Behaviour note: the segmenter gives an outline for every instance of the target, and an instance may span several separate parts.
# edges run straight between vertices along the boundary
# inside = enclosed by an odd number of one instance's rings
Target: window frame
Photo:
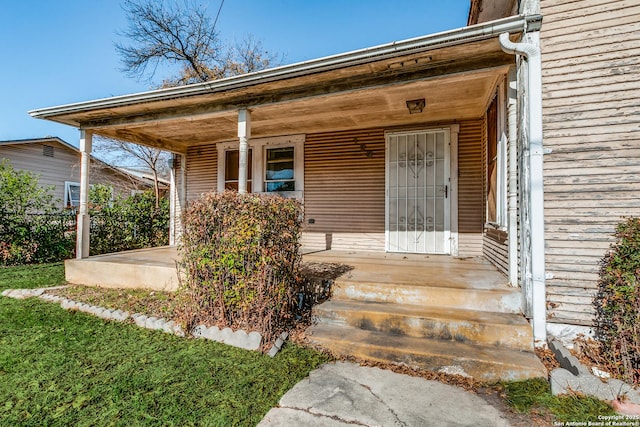
[[[296,147],[293,145],[284,145],[280,146],[264,146],[264,172],[262,176],[264,185],[262,190],[267,193],[285,193],[297,190],[296,189],[296,173],[295,175],[296,167]],[[293,177],[289,179],[273,179],[271,180],[267,179],[268,167],[270,163],[268,159],[268,151],[270,150],[289,149],[290,147],[293,151],[291,161],[293,164]],[[268,191],[268,183],[276,183],[278,182],[293,182],[294,186],[294,190],[278,191]]]
[[[67,208],[74,208],[79,207],[80,203],[80,183],[71,181],[65,181],[64,198],[64,207]],[[77,203],[75,206],[73,203],[73,199],[71,199],[71,204],[69,199],[71,195],[70,190],[71,186],[74,186],[78,188],[78,196]]]
[[[490,210],[489,201],[489,186],[485,194],[485,200],[486,224],[494,228],[506,230],[508,217],[508,195],[507,191],[508,181],[508,154],[507,149],[508,147],[506,110],[506,85],[503,80],[497,87],[496,94],[491,103],[495,98],[496,104],[496,125],[495,127],[496,135],[494,135],[496,143],[495,154],[496,181],[495,184],[495,220],[489,220],[489,214]],[[487,173],[487,185],[490,178],[488,176],[491,159],[485,158],[485,173]],[[489,135],[487,135],[487,144],[489,144]],[[489,148],[487,145],[487,157],[489,153]]]
[[[253,150],[253,164],[250,166],[252,171],[252,193],[271,193],[280,195],[286,197],[302,199],[304,190],[304,150],[305,134],[298,134],[296,135],[250,139],[248,142],[249,149]],[[266,186],[268,180],[266,180],[267,150],[275,148],[286,148],[291,146],[294,151],[294,191],[266,192]],[[226,152],[232,150],[238,150],[238,141],[217,143],[218,162],[217,171],[217,191],[221,192],[225,190]]]

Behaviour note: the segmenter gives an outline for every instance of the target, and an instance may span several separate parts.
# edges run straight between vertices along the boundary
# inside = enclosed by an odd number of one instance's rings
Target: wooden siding
[[[508,243],[507,234],[505,231],[488,228],[485,231],[483,241],[483,253],[486,258],[504,274],[508,276]]]
[[[543,113],[545,146],[553,151],[545,156],[545,198],[546,270],[553,278],[546,280],[550,322],[590,325],[593,316],[592,299],[597,285],[599,260],[604,256],[611,242],[614,229],[622,216],[638,215],[640,211],[640,110],[637,103],[640,98],[640,4],[634,0],[581,0],[570,2],[559,0],[541,0],[541,9],[544,19],[541,35],[543,66]]]
[[[482,176],[483,190],[482,188],[483,203],[481,208],[483,219],[483,231],[482,250],[483,256],[504,274],[508,275],[509,264],[508,243],[507,232],[502,230],[496,229],[493,225],[489,224],[488,213],[489,172],[489,160],[490,156],[496,156],[498,152],[489,154],[489,136],[491,131],[497,136],[497,111],[495,111],[495,115],[491,118],[488,110],[483,119],[482,134],[482,159],[483,165]],[[494,120],[494,126],[490,126],[489,120]],[[499,209],[496,205],[495,210]]]
[[[331,132],[306,135],[304,153],[305,160],[304,197],[305,221],[303,242],[307,248],[324,249],[329,238],[332,249],[384,250],[385,216],[385,129],[368,129],[355,131]],[[459,256],[481,256],[483,243],[483,203],[482,120],[461,121],[458,142],[459,160]],[[204,192],[217,190],[217,150],[215,144],[189,148],[186,159],[187,200],[193,200]]]
[[[79,183],[80,179],[80,154],[54,141],[48,142],[9,144],[0,144],[0,158],[9,160],[12,166],[16,170],[28,171],[39,176],[39,185],[43,187],[53,187],[52,193],[55,200],[59,200],[59,206],[63,207],[64,201],[65,181]],[[117,194],[127,196],[131,195],[131,190],[144,188],[144,186],[129,179],[127,175],[121,174],[109,167],[92,159],[90,173],[90,184],[104,184],[112,186]]]
[[[385,226],[385,137],[383,129],[370,129],[368,130],[307,134],[305,144],[305,186],[304,191],[305,231],[312,233],[337,234],[332,240],[337,243],[338,235],[351,237],[354,245],[358,244],[356,234],[373,233],[384,236]],[[384,237],[381,246],[377,242],[371,250],[384,250]]]
[[[213,191],[217,191],[217,148],[216,144],[210,144],[196,147],[190,147],[186,155],[186,177],[187,201],[197,199],[201,194]]]
[[[485,132],[484,119],[469,121],[460,122],[460,132],[458,138],[458,163],[459,167],[458,200],[459,256],[482,256],[483,252],[484,197],[484,185],[483,136]]]
[[[62,207],[64,199],[65,181],[79,182],[80,178],[80,173],[79,154],[61,146],[54,141],[50,144],[39,143],[29,144],[1,145],[0,150],[2,159],[8,159],[15,170],[29,171],[39,176],[39,184],[43,187],[54,186],[53,192],[54,198],[59,200]],[[43,154],[44,144],[53,148],[53,157],[45,157]]]

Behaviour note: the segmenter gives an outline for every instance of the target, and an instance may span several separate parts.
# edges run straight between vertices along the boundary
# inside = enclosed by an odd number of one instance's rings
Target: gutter
[[[516,16],[476,25],[368,48],[260,71],[197,84],[156,90],[46,108],[32,110],[28,112],[33,118],[53,119],[57,116],[106,108],[112,108],[146,102],[163,101],[172,99],[226,91],[273,81],[313,74],[407,54],[492,38],[504,32],[511,33],[539,28],[542,19],[540,15]],[[63,123],[72,124],[70,121],[58,120]]]
[[[529,165],[529,216],[531,275],[532,287],[531,294],[532,320],[535,346],[546,346],[546,294],[545,271],[544,203],[543,174],[543,141],[542,118],[542,91],[541,52],[539,46],[539,32],[529,34],[531,42],[513,43],[509,38],[509,33],[500,34],[499,39],[503,52],[524,56],[528,61],[527,92],[528,97],[527,116],[528,147]]]

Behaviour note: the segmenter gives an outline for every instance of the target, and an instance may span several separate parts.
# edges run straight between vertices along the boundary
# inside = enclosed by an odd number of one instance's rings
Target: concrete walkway
[[[297,384],[280,399],[279,406],[269,411],[258,426],[325,426],[329,427],[364,426],[509,426],[507,418],[497,409],[478,396],[462,389],[437,382],[346,362],[326,364],[311,372],[309,376]]]

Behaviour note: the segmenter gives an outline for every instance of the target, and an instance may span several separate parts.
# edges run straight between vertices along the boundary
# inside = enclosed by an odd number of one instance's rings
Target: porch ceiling
[[[489,39],[390,57],[340,68],[281,79],[261,80],[254,84],[245,84],[195,95],[183,94],[172,98],[152,99],[125,105],[80,109],[49,119],[91,130],[98,135],[131,141],[183,153],[190,146],[237,139],[237,112],[240,107],[251,110],[252,134],[254,138],[278,135],[381,127],[410,126],[480,117],[485,111],[496,85],[513,62],[513,57],[502,52],[496,37]],[[427,100],[423,113],[409,114],[405,101],[420,98]]]

